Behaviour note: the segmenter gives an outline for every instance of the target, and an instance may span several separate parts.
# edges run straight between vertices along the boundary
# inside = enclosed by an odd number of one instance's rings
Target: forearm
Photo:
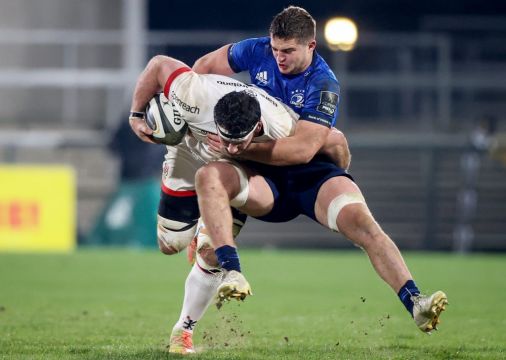
[[[333,128],[328,137],[326,142],[322,148],[319,153],[327,156],[338,166],[344,169],[348,169],[350,165],[351,161],[351,155],[348,144],[346,138],[342,132],[334,128]]]
[[[299,119],[293,135],[289,137],[281,138],[264,143],[254,143],[240,156],[246,159],[268,164],[280,166],[303,164],[308,163],[323,146],[326,142],[329,135],[329,129],[320,125]]]
[[[140,112],[144,112],[147,104],[155,94],[161,91],[167,80],[172,72],[179,68],[188,66],[178,60],[165,56],[157,55],[151,59],[144,70],[139,76],[133,94],[131,106],[131,111]],[[143,119],[138,117],[129,117],[130,125],[135,134],[142,140],[150,143],[154,143],[151,137],[152,131],[147,125]]]
[[[308,163],[316,153],[317,149],[307,146],[301,146],[300,142],[293,138],[284,138],[264,143],[253,143],[241,154],[241,158],[267,164],[279,166],[295,165]]]
[[[139,76],[134,90],[131,107],[131,111],[144,111],[146,105],[153,96],[155,94],[161,91],[163,84],[160,84],[159,74],[161,67],[161,63],[163,60],[163,56],[156,56],[150,60],[146,67]]]

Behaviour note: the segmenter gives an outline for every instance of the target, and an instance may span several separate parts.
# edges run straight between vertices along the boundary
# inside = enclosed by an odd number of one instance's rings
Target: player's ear
[[[257,134],[261,133],[263,128],[263,124],[261,120],[263,118],[261,117],[257,123],[256,126],[254,133]]]
[[[314,39],[310,41],[308,45],[309,50],[314,50],[316,47],[316,40]]]

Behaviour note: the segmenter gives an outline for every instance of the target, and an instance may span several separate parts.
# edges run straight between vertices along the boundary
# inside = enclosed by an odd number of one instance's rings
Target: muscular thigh
[[[257,171],[263,175],[271,189],[271,193],[274,197],[274,204],[271,211],[265,215],[258,218],[261,220],[271,222],[283,222],[288,221],[301,214],[305,215],[316,220],[315,211],[315,205],[318,193],[320,188],[328,179],[336,177],[350,177],[344,169],[338,167],[325,158],[317,157],[309,163],[302,165],[286,166],[282,167],[259,164],[250,165]]]
[[[270,187],[266,179],[261,175],[244,164],[231,160],[223,160],[216,163],[215,165],[219,171],[222,183],[228,188],[229,195],[231,199],[231,205],[248,215],[253,216],[260,216],[268,213],[272,208],[274,201],[274,196]]]

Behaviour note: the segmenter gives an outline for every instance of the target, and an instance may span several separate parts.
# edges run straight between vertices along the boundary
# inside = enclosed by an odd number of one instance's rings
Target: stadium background
[[[150,56],[162,52],[191,64],[196,58],[221,45],[247,37],[264,35],[273,15],[292,2],[252,2],[226,1],[218,3],[127,0],[90,1],[64,0],[0,0],[0,180],[0,250],[72,250],[74,238],[81,245],[155,246],[154,226],[162,148],[140,144],[130,133],[125,119],[133,83]],[[304,6],[314,15],[319,25],[318,50],[335,70],[343,89],[338,126],[347,134],[353,156],[351,170],[363,190],[375,217],[402,249],[470,251],[504,251],[506,247],[506,171],[504,145],[506,98],[506,6],[504,2],[442,1],[409,2],[379,1],[298,1],[293,4]],[[349,242],[302,218],[287,224],[267,225],[250,220],[241,237],[242,246],[349,248]],[[321,33],[326,20],[332,16],[348,16],[358,24],[359,38],[354,51],[336,53],[327,48]],[[60,237],[69,240],[63,244],[57,242]]]

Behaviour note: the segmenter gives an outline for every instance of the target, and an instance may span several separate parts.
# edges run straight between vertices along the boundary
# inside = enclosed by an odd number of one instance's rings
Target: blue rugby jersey
[[[320,124],[329,127],[334,126],[338,115],[339,92],[340,90],[339,83],[334,74],[322,57],[315,52],[313,57],[313,61],[305,72],[294,75],[284,75],[279,70],[271,49],[269,37],[248,39],[232,44],[228,51],[228,59],[230,67],[236,72],[249,71],[252,83],[268,92],[272,96],[278,99],[293,109],[302,119]]]

